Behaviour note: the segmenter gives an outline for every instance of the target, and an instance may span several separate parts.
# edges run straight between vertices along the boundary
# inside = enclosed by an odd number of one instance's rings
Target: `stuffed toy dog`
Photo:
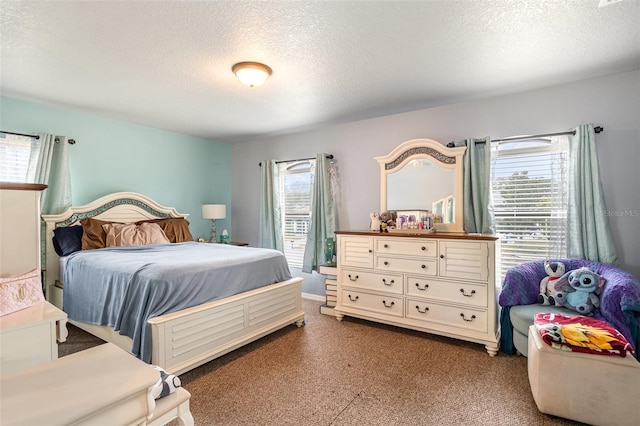
[[[598,296],[601,292],[606,280],[589,269],[584,267],[566,273],[555,282],[554,287],[556,292],[554,296],[557,305],[560,305],[575,311],[583,315],[591,316],[594,310],[600,306],[600,304]]]
[[[555,286],[556,281],[565,274],[565,265],[561,262],[551,262],[547,259],[544,263],[544,269],[548,276],[545,277],[541,280],[539,288],[538,303],[544,305],[556,305],[554,294],[556,293]]]

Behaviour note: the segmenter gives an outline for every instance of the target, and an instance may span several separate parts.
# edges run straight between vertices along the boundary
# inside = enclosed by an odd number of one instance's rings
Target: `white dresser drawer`
[[[486,332],[488,327],[486,311],[476,309],[447,306],[436,303],[431,303],[416,299],[408,298],[405,317],[431,323],[440,324],[450,327],[456,327],[481,332]]]
[[[470,305],[483,308],[487,307],[487,286],[453,281],[444,281],[433,279],[414,276],[406,276],[406,295],[440,300],[444,301]]]
[[[376,273],[364,271],[361,271],[346,269],[341,270],[341,282],[343,286],[355,287],[372,290],[383,291],[398,294],[403,294],[403,278],[402,274],[394,274]]]
[[[341,306],[354,308],[371,311],[398,317],[403,317],[403,298],[386,295],[375,295],[363,292],[348,290],[342,290],[342,299]]]
[[[403,238],[377,238],[375,244],[375,249],[377,254],[393,254],[410,256],[414,256],[437,257],[437,242],[435,241],[415,240]]]
[[[431,259],[427,258],[423,259],[407,259],[398,257],[384,256],[376,256],[375,265],[375,269],[383,271],[391,271],[434,276],[437,274],[437,268],[438,262],[435,258]]]

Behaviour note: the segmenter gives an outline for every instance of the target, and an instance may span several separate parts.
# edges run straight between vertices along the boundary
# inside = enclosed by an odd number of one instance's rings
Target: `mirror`
[[[417,217],[431,216],[433,220],[433,229],[444,232],[463,232],[462,213],[462,157],[466,149],[465,147],[449,148],[431,139],[417,139],[402,143],[386,156],[376,157],[381,169],[381,204],[380,211],[390,211],[397,212],[398,216]],[[413,232],[420,232],[420,229],[412,229]]]

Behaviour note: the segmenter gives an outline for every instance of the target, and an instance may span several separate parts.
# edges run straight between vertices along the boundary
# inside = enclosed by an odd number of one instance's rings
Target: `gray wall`
[[[339,212],[339,230],[366,229],[370,212],[379,210],[379,167],[373,157],[387,154],[400,143],[414,138],[430,138],[444,143],[465,138],[490,136],[494,139],[516,135],[544,133],[568,130],[580,124],[594,123],[606,129],[597,138],[601,172],[612,232],[622,267],[640,278],[640,166],[640,70],[506,96],[416,111],[326,127],[309,131],[232,145],[232,239],[257,245],[260,177],[258,163],[266,159],[291,159],[314,156],[318,152],[332,153],[336,159],[340,177]],[[306,278],[302,291],[320,295],[324,293],[322,277],[315,273],[311,276],[294,269],[293,274]]]

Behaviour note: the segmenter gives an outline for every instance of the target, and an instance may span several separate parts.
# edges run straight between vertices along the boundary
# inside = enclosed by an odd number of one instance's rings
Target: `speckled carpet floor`
[[[574,425],[578,423],[540,413],[533,400],[528,383],[526,358],[501,354],[491,358],[481,345],[349,318],[341,322],[319,313],[320,302],[303,300],[306,325],[300,328],[292,325],[180,376],[183,386],[192,394],[191,408],[196,425],[381,425]],[[102,343],[102,341],[70,325],[68,341],[59,346],[60,357]]]

